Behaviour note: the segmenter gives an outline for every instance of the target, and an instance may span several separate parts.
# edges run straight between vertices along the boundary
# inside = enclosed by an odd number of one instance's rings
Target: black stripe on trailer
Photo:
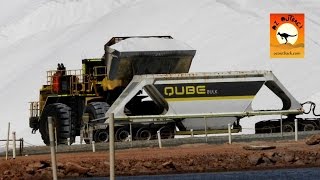
[[[203,83],[192,83],[170,84],[159,84],[155,85],[155,86],[162,96],[166,99],[189,98],[193,98],[197,99],[201,98],[214,99],[224,99],[228,98],[237,99],[244,99],[253,98],[261,88],[265,81],[251,81],[249,82],[225,82]]]

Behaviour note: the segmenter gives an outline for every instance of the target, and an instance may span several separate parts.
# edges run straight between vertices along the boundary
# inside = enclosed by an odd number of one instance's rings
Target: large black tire
[[[39,130],[44,143],[48,146],[50,144],[48,126],[48,117],[52,117],[53,121],[53,127],[56,128],[57,134],[57,144],[68,144],[67,139],[70,138],[70,143],[74,143],[75,137],[72,132],[72,126],[73,128],[71,117],[71,108],[68,106],[64,104],[60,103],[55,103],[53,104],[47,105],[44,109],[41,115],[40,122]]]
[[[84,112],[89,114],[89,124],[91,120],[105,117],[105,113],[107,112],[110,107],[106,102],[93,102],[88,104]],[[108,137],[106,140],[102,140],[101,138],[98,138],[103,136],[101,135],[106,133],[102,131],[97,130],[99,131],[93,131],[93,139],[95,142],[108,141]],[[97,121],[96,123],[102,123],[106,120],[99,120],[101,121]],[[99,134],[96,134],[97,133]]]
[[[107,112],[110,107],[106,102],[93,102],[88,104],[85,110],[86,111],[84,112],[89,114],[89,123],[90,121],[90,120],[105,117],[105,113]],[[101,121],[97,121],[100,123],[104,122],[106,120],[99,120]]]

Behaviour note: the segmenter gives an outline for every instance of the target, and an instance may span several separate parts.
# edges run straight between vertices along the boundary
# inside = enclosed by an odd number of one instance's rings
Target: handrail
[[[39,102],[37,101],[33,101],[35,102],[29,102],[30,104],[30,110],[29,108],[30,112],[30,117],[38,117],[40,115]]]
[[[242,117],[250,116],[263,115],[282,115],[297,114],[301,114],[303,113],[303,109],[297,109],[295,110],[282,110],[262,111],[256,111],[236,112],[216,113],[212,113],[192,114],[185,114],[177,115],[179,114],[173,115],[150,115],[130,116],[115,116],[114,119],[117,120],[127,120],[133,122],[133,121],[138,122],[150,122],[150,119],[154,119],[151,121],[167,121],[167,119],[173,120],[171,119],[190,118],[203,118],[224,117],[237,117],[235,116]],[[101,118],[90,120],[90,122],[93,122],[101,120],[108,119],[108,118],[107,114],[106,116]],[[149,119],[148,121],[144,121],[144,119]]]

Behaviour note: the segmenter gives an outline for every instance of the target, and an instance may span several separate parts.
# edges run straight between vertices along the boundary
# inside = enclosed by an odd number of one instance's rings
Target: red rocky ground
[[[279,141],[277,142],[252,142],[251,145],[266,145],[275,146],[275,149],[267,150],[245,150],[243,147],[248,145],[248,143],[240,143],[216,145],[199,144],[176,146],[178,147],[151,148],[116,150],[116,175],[137,175],[178,173],[193,172],[205,172],[228,171],[258,169],[263,169],[297,167],[320,167],[320,144],[310,146],[303,141],[293,142],[295,141]],[[58,170],[58,178],[100,176],[109,176],[109,152],[87,152],[85,153],[63,153],[57,154]],[[2,157],[0,163],[0,180],[29,179],[35,180],[40,179],[51,179],[50,154],[45,155],[33,155],[11,159],[7,161]]]

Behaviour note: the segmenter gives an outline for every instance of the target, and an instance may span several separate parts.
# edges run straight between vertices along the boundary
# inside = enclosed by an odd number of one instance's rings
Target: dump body
[[[151,74],[162,74],[183,73],[188,73],[191,63],[196,51],[189,46],[177,40],[169,38],[163,38],[149,37],[147,38],[131,38],[125,39],[115,44],[110,46],[106,46],[105,50],[106,54],[104,55],[106,63],[107,69],[108,78],[111,80],[119,79],[124,80],[131,80],[134,75]]]

